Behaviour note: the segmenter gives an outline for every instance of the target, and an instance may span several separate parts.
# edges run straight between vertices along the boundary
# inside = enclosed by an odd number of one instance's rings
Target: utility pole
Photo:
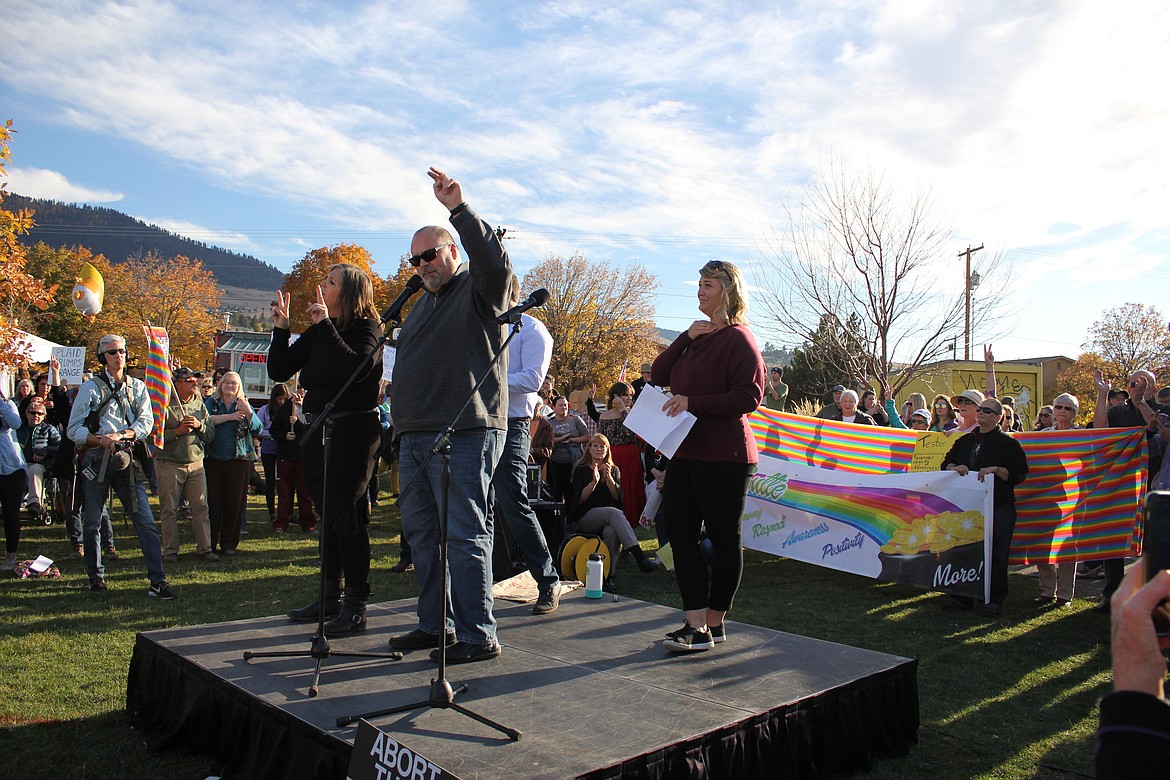
[[[959,253],[958,257],[965,257],[966,264],[965,273],[965,320],[964,343],[964,360],[969,362],[970,358],[971,305],[971,255],[975,252],[982,250],[984,245],[974,248],[968,246],[964,253]]]

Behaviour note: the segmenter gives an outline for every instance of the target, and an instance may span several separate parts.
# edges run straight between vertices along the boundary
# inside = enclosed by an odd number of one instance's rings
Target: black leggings
[[[362,602],[369,591],[370,543],[368,534],[369,508],[366,491],[372,474],[381,431],[376,411],[340,415],[334,420],[327,468],[320,437],[315,436],[304,444],[302,465],[310,494],[322,520],[318,527],[322,530],[322,554],[326,577],[330,579],[346,578],[347,595],[353,592]],[[325,478],[329,481],[328,500],[326,504]]]
[[[266,505],[270,518],[275,516],[276,512],[276,463],[277,457],[276,453],[262,453],[261,458],[264,474]]]
[[[546,466],[546,473],[551,495],[553,501],[568,505],[576,502],[570,500],[571,496],[572,484],[572,474],[574,467],[574,463],[560,463],[549,459]]]
[[[20,533],[20,503],[27,490],[27,475],[25,469],[19,469],[11,474],[5,475],[0,475],[0,512],[3,516],[3,524],[5,536],[7,554],[14,554],[17,550]]]
[[[729,611],[738,588],[743,568],[741,518],[745,504],[748,483],[756,468],[754,464],[727,462],[709,462],[676,458],[670,461],[666,472],[662,511],[665,516],[684,610],[710,609],[722,612]],[[701,534],[704,528],[713,548],[713,561],[709,575],[700,545]]]

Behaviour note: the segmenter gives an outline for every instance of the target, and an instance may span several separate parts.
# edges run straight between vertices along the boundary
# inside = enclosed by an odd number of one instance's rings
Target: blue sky
[[[285,271],[310,248],[351,240],[369,247],[382,273],[394,268],[415,227],[444,219],[424,172],[433,163],[462,181],[469,201],[490,222],[510,228],[509,250],[520,273],[552,253],[645,265],[660,278],[657,324],[677,331],[695,319],[696,269],[711,258],[735,261],[752,273],[771,235],[785,226],[784,206],[833,155],[880,170],[901,187],[931,186],[956,240],[937,277],[941,289],[963,286],[961,251],[969,244],[1005,254],[1012,267],[1010,311],[995,346],[1000,359],[1078,353],[1089,325],[1106,309],[1136,300],[1170,313],[1165,297],[1170,285],[1170,7],[1164,2],[813,2],[365,2],[80,2],[6,0],[0,54],[0,115],[16,120],[9,188],[22,194],[109,206],[179,233],[254,255]],[[780,341],[758,317],[752,322],[761,340]]]

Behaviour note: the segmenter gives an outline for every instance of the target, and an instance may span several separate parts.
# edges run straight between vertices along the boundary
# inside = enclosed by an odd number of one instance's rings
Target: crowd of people
[[[392,381],[382,383],[379,345],[383,336],[368,273],[347,263],[332,266],[311,301],[294,302],[282,292],[272,307],[271,396],[254,410],[236,372],[172,368],[173,400],[164,411],[161,448],[148,443],[154,421],[144,384],[127,373],[126,341],[113,333],[97,342],[98,371],[73,389],[61,384],[57,365],[0,400],[0,493],[6,540],[5,570],[12,570],[18,550],[21,508],[33,520],[51,511],[46,486],[53,482],[74,549],[85,561],[91,591],[105,592],[105,562],[116,556],[106,503],[112,490],[134,523],[154,598],[175,599],[164,565],[180,560],[180,521],[191,521],[197,558],[209,564],[236,553],[245,532],[245,500],[259,463],[271,530],[285,534],[293,524],[320,536],[323,594],[287,616],[303,623],[323,619],[329,638],[364,631],[371,590],[370,512],[378,497],[375,467],[380,456],[398,467],[404,572],[413,570],[419,586],[416,629],[388,640],[391,648],[404,652],[445,647],[450,663],[470,663],[500,656],[491,591],[494,523],[505,523],[539,589],[533,612],[542,616],[558,610],[561,591],[555,562],[531,505],[529,467],[539,466],[550,500],[563,505],[570,530],[602,537],[614,570],[625,557],[647,574],[661,567],[639,544],[638,527],[657,520],[659,541],[671,549],[686,622],[664,638],[670,652],[702,652],[727,639],[726,621],[744,569],[740,517],[759,453],[746,417],[760,407],[784,411],[790,393],[780,366],[768,370],[746,322],[746,285],[736,265],[715,260],[699,268],[698,319],[632,381],[611,384],[601,405],[596,386],[563,396],[548,371],[555,345],[537,318],[508,312],[519,300],[519,285],[499,235],[465,203],[459,182],[431,168],[432,187],[454,230],[431,224],[415,232],[409,249],[424,292],[400,329]],[[865,384],[836,386],[816,417],[837,422],[938,432],[955,437],[941,465],[959,477],[993,481],[991,596],[985,604],[952,597],[944,606],[997,616],[1007,596],[1007,558],[1015,522],[1014,489],[1028,477],[1027,458],[1012,434],[1024,427],[1011,397],[997,397],[993,355],[988,347],[986,388],[933,396],[911,393],[900,407]],[[1170,387],[1157,391],[1153,375],[1139,370],[1120,391],[1099,376],[1093,426],[1142,426],[1150,434],[1150,487],[1170,487],[1162,453],[1170,430]],[[662,414],[693,413],[696,423],[671,459],[653,450],[625,425],[631,409],[647,383],[669,390]],[[1037,607],[1065,607],[1073,602],[1077,566],[1039,564]],[[1075,428],[1082,402],[1067,392],[1038,410],[1033,429],[1059,431]],[[1122,583],[1123,562],[1116,559],[1099,564],[1106,581],[1102,612]],[[296,305],[305,307],[313,325],[293,341],[289,316]],[[158,494],[158,524],[151,513],[147,485]],[[507,361],[495,361],[512,329]],[[604,587],[618,588],[612,572]]]

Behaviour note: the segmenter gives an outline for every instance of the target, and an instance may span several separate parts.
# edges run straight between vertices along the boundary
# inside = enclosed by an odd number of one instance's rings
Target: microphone
[[[550,295],[546,288],[539,288],[531,293],[526,299],[503,314],[497,317],[497,323],[502,324],[519,322],[521,314],[533,308],[543,306],[547,301]]]
[[[392,319],[398,322],[400,318],[401,311],[407,300],[422,288],[423,284],[423,278],[419,275],[415,274],[408,281],[405,288],[391,305],[386,309],[381,318],[380,322],[383,326]]]

